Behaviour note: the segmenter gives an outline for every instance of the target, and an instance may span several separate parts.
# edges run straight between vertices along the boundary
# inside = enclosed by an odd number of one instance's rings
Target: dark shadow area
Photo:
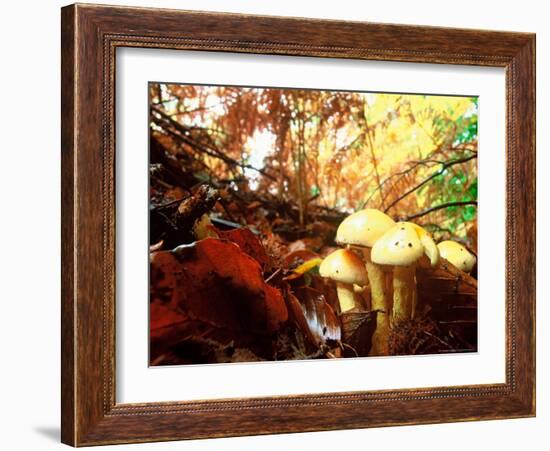
[[[57,426],[40,426],[35,428],[35,431],[46,438],[52,441],[59,442],[60,442],[60,428]]]

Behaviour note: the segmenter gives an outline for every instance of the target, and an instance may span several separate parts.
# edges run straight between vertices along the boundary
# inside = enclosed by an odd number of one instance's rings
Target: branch
[[[448,168],[455,165],[467,162],[475,158],[477,158],[477,154],[474,154],[467,157],[461,159],[455,160],[450,161],[442,164],[441,168],[437,171],[433,173],[428,177],[410,189],[400,196],[389,205],[384,211],[386,213],[394,206],[406,197],[414,192],[436,177],[444,172]]]
[[[160,119],[175,128],[178,133],[172,133],[172,135],[178,138],[183,142],[188,145],[205,153],[210,156],[220,159],[226,163],[231,165],[254,170],[268,178],[274,181],[277,179],[264,170],[255,167],[251,165],[241,163],[238,161],[228,156],[221,151],[211,146],[198,142],[191,137],[186,135],[191,132],[187,127],[174,120],[167,114],[153,106],[151,108],[153,112],[159,115]],[[162,124],[156,124],[163,128]]]
[[[477,201],[458,201],[454,202],[450,202],[442,204],[432,207],[428,209],[401,219],[404,221],[409,221],[416,218],[421,217],[438,210],[450,207],[456,206],[460,206],[473,205],[477,206]]]
[[[402,171],[393,174],[387,177],[382,181],[380,185],[376,187],[374,191],[370,194],[368,198],[366,199],[365,204],[367,204],[378,191],[382,189],[385,185],[387,183],[392,179],[396,177],[399,177],[396,183],[400,181],[404,176],[411,172],[419,166],[423,165],[424,166],[428,166],[428,164],[445,164],[441,161],[437,160],[424,159],[426,160],[419,160],[412,163],[410,167]],[[384,195],[384,200],[386,197]]]
[[[450,235],[450,236],[454,236],[454,235],[453,231],[447,228],[443,227],[442,228],[439,224],[431,223],[428,223],[424,224],[417,224],[433,233],[434,229],[436,231],[434,232],[442,233],[446,233]]]
[[[396,183],[400,182],[404,177],[419,166],[427,166],[439,164],[445,164],[445,161],[434,159],[433,156],[446,150],[456,151],[457,150],[466,150],[471,152],[477,156],[477,151],[473,149],[467,144],[463,144],[444,149],[439,147],[430,153],[426,158],[410,162],[410,166],[402,171],[390,175],[384,179],[380,185],[373,190],[363,204],[368,204],[375,194],[385,186],[388,182],[397,177]],[[388,194],[384,195],[384,199],[388,198]]]
[[[363,114],[363,119],[368,142],[371,153],[371,158],[374,169],[376,181],[379,189],[381,201],[381,206],[385,208],[385,200],[383,194],[381,183],[380,175],[378,169],[378,163],[376,159],[374,146],[373,141],[371,135],[371,131],[365,114]],[[363,102],[363,112],[365,103]]]

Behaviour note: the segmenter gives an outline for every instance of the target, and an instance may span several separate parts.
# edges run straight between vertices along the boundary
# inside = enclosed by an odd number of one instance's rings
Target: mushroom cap
[[[348,249],[339,249],[328,255],[322,262],[319,268],[319,272],[322,277],[329,278],[338,282],[361,285],[362,286],[367,284],[367,275],[364,263],[354,252]]]
[[[450,240],[441,242],[437,246],[441,256],[447,260],[457,268],[465,272],[470,272],[475,264],[476,262],[476,257],[471,253],[461,244]]]
[[[374,209],[364,209],[356,212],[345,218],[339,226],[336,235],[336,242],[340,244],[347,244],[368,247],[373,247],[374,243],[389,229],[395,225],[395,221],[390,217],[381,211]]]
[[[424,253],[424,247],[421,242],[415,226],[410,223],[398,223],[379,238],[374,245],[371,252],[371,260],[375,263],[385,265],[404,266],[408,266],[417,261]]]
[[[425,229],[420,226],[416,224],[407,222],[406,224],[409,224],[413,226],[417,232],[420,241],[424,248],[424,251],[429,259],[432,266],[436,266],[439,261],[440,253],[438,248],[435,242],[429,233]]]

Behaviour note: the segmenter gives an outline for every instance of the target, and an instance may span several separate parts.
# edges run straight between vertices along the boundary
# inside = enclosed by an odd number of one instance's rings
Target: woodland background
[[[433,233],[435,239],[458,239],[476,250],[477,162],[477,98],[281,89],[152,84],[150,88],[152,141],[158,143],[180,162],[191,165],[196,180],[212,183],[231,192],[232,196],[254,199],[269,207],[296,209],[296,225],[303,228],[311,225],[320,210],[334,215],[349,213],[365,207],[378,208],[397,219],[414,220]]]

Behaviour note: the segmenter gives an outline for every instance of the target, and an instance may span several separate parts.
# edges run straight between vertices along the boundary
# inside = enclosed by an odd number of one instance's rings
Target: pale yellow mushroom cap
[[[429,259],[432,266],[436,266],[439,261],[440,253],[438,248],[436,244],[431,236],[425,229],[418,225],[413,223],[405,222],[405,224],[409,224],[413,226],[417,232],[420,241],[424,248],[424,251]]]
[[[338,282],[361,285],[362,286],[367,284],[367,275],[364,262],[352,251],[347,249],[339,249],[328,255],[322,262],[319,268],[319,272],[322,277],[329,278]]]
[[[352,214],[343,220],[338,228],[336,236],[336,242],[340,244],[347,244],[368,247],[372,247],[377,240],[389,229],[395,225],[393,219],[381,211],[374,209],[363,209]]]
[[[375,263],[384,265],[407,266],[417,261],[424,253],[424,247],[421,242],[415,227],[409,223],[397,223],[397,224],[380,237],[380,238],[374,245],[371,252],[371,260]]]
[[[442,242],[437,245],[441,256],[447,260],[457,268],[465,272],[470,272],[475,264],[476,262],[476,257],[472,254],[462,245],[454,241],[447,240]]]

